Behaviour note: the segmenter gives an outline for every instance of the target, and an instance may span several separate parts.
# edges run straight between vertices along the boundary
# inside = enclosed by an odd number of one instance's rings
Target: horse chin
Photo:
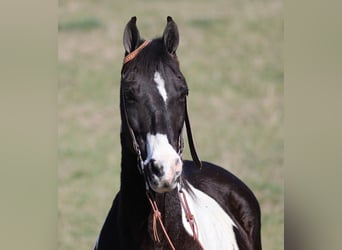
[[[177,186],[177,184],[174,184],[174,185],[166,187],[155,187],[151,186],[151,188],[154,192],[159,193],[165,193],[173,191]]]
[[[170,184],[168,184],[160,182],[152,181],[151,183],[149,180],[149,185],[152,190],[157,193],[165,193],[173,191],[177,186],[178,182],[179,181],[176,181]]]

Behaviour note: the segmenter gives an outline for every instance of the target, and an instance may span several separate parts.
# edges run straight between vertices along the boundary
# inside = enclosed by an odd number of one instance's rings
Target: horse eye
[[[126,91],[128,92],[125,92],[126,101],[131,102],[135,102],[136,101],[136,97],[135,96],[131,91]]]
[[[136,88],[130,87],[132,88],[128,88],[124,89],[124,96],[126,101],[130,103],[134,103],[138,100],[137,95],[138,90]]]
[[[189,92],[189,89],[187,87],[184,92],[184,95],[187,96],[188,96]]]
[[[187,96],[188,91],[185,89],[181,91],[180,91],[178,95],[178,101],[184,101],[186,96]]]
[[[189,92],[187,87],[183,87],[185,88],[182,88],[180,96],[182,98],[186,97],[188,95],[188,91]]]

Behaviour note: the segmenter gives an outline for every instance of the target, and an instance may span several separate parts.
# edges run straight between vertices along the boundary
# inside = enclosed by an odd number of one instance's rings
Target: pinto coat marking
[[[204,249],[227,250],[238,250],[238,248],[233,227],[237,227],[232,220],[215,200],[203,192],[188,183],[190,191],[184,190],[182,191],[186,196],[191,213],[194,215],[198,229],[199,240]],[[192,236],[192,231],[187,221],[183,208],[182,210],[182,218],[183,224],[187,232]]]

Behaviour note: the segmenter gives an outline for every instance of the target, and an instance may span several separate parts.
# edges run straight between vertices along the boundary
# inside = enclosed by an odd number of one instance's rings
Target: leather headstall
[[[187,104],[187,97],[185,97],[185,122],[188,139],[189,146],[191,155],[194,162],[197,167],[201,169],[202,167],[202,163],[196,151],[194,142],[188,113]],[[124,118],[130,134],[131,136],[134,151],[136,152],[138,158],[139,170],[142,174],[144,166],[142,157],[140,149],[135,137],[134,132],[129,123],[126,109],[125,98],[123,91],[122,92],[123,98],[122,100],[123,104],[123,108]],[[143,49],[151,43],[151,40],[145,40],[138,48],[126,55],[123,61],[123,65],[134,59]],[[179,153],[181,157],[183,148],[183,142],[182,135],[180,135],[179,144]]]

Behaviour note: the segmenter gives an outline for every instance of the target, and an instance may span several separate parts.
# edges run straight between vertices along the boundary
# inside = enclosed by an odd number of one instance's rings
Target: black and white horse
[[[162,37],[151,40],[142,40],[136,25],[136,17],[132,17],[124,31],[124,39],[125,56],[121,74],[120,102],[121,120],[121,143],[122,149],[120,190],[116,196],[96,243],[95,249],[107,250],[116,249],[182,249],[186,250],[195,249],[217,250],[222,249],[261,249],[260,224],[260,210],[258,202],[252,192],[244,183],[231,173],[216,165],[206,162],[201,162],[197,156],[192,138],[186,102],[188,88],[184,77],[180,70],[176,54],[179,38],[177,26],[171,17],[167,17],[167,24]],[[193,161],[182,161],[183,127],[187,130],[189,145]]]

